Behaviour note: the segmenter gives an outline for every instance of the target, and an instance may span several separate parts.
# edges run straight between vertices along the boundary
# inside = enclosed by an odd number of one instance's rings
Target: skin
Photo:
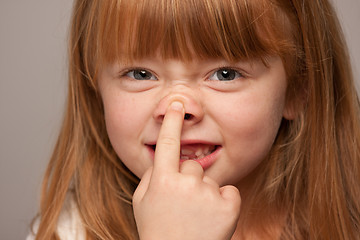
[[[266,157],[274,141],[283,116],[288,119],[292,117],[286,102],[286,77],[284,67],[279,57],[268,58],[269,67],[264,66],[261,61],[248,61],[231,63],[221,60],[195,60],[189,64],[174,59],[166,60],[158,58],[140,60],[129,65],[122,62],[103,67],[99,81],[99,87],[104,105],[106,126],[110,140],[119,157],[129,169],[142,180],[134,196],[134,212],[141,239],[230,239],[234,232],[239,217],[240,205],[239,190],[246,189],[252,178],[257,178],[253,171]],[[180,164],[179,157],[180,145],[189,142],[205,141],[221,147],[214,163],[204,170],[197,162],[190,160]],[[224,66],[235,70],[238,74],[230,81],[219,81],[214,74]],[[152,74],[149,80],[135,80],[132,72],[133,68],[145,69]],[[155,157],[150,154],[148,144],[156,143]],[[184,113],[191,117],[184,120]]]
[[[144,175],[133,197],[133,202],[135,218],[137,223],[140,239],[212,239],[216,240],[223,239],[230,239],[235,230],[240,210],[240,196],[238,190],[232,186],[226,186],[219,188],[216,182],[205,176],[202,167],[195,161],[185,161],[179,168],[179,159],[178,155],[180,148],[180,137],[184,113],[182,103],[178,102],[173,102],[170,106],[165,116],[158,140],[158,146],[155,156],[154,167],[149,169]]]

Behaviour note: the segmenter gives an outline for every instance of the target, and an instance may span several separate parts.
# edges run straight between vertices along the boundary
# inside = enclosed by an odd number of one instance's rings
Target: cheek
[[[278,130],[281,120],[281,115],[271,111],[267,110],[263,111],[259,109],[249,109],[245,108],[244,111],[239,111],[239,115],[233,118],[228,120],[227,126],[234,126],[231,128],[227,128],[227,132],[229,133],[229,138],[227,143],[232,145],[236,144],[238,148],[232,148],[235,150],[234,155],[239,153],[239,149],[241,150],[241,155],[246,157],[246,159],[260,159],[264,158],[267,153],[270,149],[272,145],[277,134]]]
[[[121,160],[133,173],[139,177],[142,176],[143,172],[149,167],[147,162],[141,161],[142,156],[138,149],[142,147],[141,135],[145,125],[146,125],[146,107],[139,102],[125,96],[120,98],[120,97],[108,99],[103,99],[104,105],[106,127],[109,139],[116,153]]]
[[[260,101],[255,98],[249,98],[234,102],[233,107],[231,108],[217,108],[225,111],[220,115],[228,117],[219,118],[218,122],[221,127],[227,149],[228,158],[231,164],[241,165],[241,171],[244,171],[244,175],[245,175],[260,163],[266,156],[270,150],[274,142],[282,119],[282,113],[284,105],[282,98],[264,98]]]
[[[125,139],[129,139],[132,128],[135,124],[132,120],[132,115],[128,115],[128,108],[124,104],[113,102],[111,104],[104,102],[105,118],[105,122],[108,135],[110,141],[115,151],[120,159],[127,159],[121,154],[125,154],[124,149],[129,149],[132,145],[127,146]]]
[[[255,106],[248,105],[250,106],[244,109],[245,112],[241,111],[237,120],[240,129],[248,139],[263,141],[268,141],[275,138],[282,118],[283,103],[275,101],[274,102],[268,101],[270,102],[259,103]]]
[[[139,122],[140,121],[136,121],[142,116],[138,116],[140,112],[132,111],[137,108],[135,101],[126,101],[121,98],[117,99],[104,99],[105,121],[107,130],[110,138],[128,137],[132,136],[129,134],[135,129],[137,129],[141,126],[138,126]]]
[[[219,176],[217,177],[225,183],[229,183],[236,184],[253,171],[267,156],[275,140],[282,117],[278,110],[266,110],[270,108],[261,108],[257,106],[242,107],[232,113],[235,115],[231,118],[227,118],[227,122],[224,122],[223,136],[225,136],[226,160],[226,167],[227,177]]]
[[[108,94],[103,100],[105,115],[105,119],[106,127],[110,141],[112,144],[119,157],[125,152],[129,151],[136,146],[135,143],[139,144],[138,143],[141,132],[144,127],[146,120],[146,107],[137,99],[132,97],[125,94]]]
[[[265,98],[257,100],[257,98],[243,98],[224,106],[218,106],[217,109],[221,109],[219,116],[227,116],[225,117],[219,117],[218,120],[223,127],[235,138],[239,138],[239,137],[250,140],[255,140],[275,135],[282,118],[282,114],[284,106],[284,102],[282,98]]]

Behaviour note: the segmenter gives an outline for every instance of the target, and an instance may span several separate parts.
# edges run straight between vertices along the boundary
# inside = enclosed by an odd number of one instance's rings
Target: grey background
[[[73,0],[63,0],[59,1],[49,0],[0,0],[0,236],[0,240],[24,239],[28,231],[28,226],[32,217],[37,213],[41,180],[59,129],[65,100],[67,75],[66,56],[67,30]],[[355,72],[358,89],[360,84],[359,76],[360,66],[360,0],[334,0],[345,31]]]

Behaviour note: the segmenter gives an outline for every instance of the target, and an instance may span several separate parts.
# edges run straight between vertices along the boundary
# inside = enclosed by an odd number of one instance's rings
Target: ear
[[[295,105],[294,107],[293,101],[286,101],[285,106],[283,112],[283,117],[288,120],[294,120],[296,118],[297,114],[298,111],[295,109]]]
[[[297,93],[295,90],[287,93],[285,104],[283,112],[283,117],[288,120],[293,120],[297,118],[299,114],[303,111],[306,103],[306,94],[304,90],[299,90]]]

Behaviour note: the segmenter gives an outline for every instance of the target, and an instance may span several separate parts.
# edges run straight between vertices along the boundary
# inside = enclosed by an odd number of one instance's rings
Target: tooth
[[[209,150],[209,146],[207,146],[203,149],[203,153],[208,154]]]
[[[188,160],[191,159],[187,156],[181,156],[181,159],[184,160]]]
[[[194,154],[193,153],[193,151],[189,149],[181,149],[181,154],[186,155]]]
[[[203,155],[203,151],[200,149],[198,149],[195,153],[195,154],[198,158],[202,153]]]

